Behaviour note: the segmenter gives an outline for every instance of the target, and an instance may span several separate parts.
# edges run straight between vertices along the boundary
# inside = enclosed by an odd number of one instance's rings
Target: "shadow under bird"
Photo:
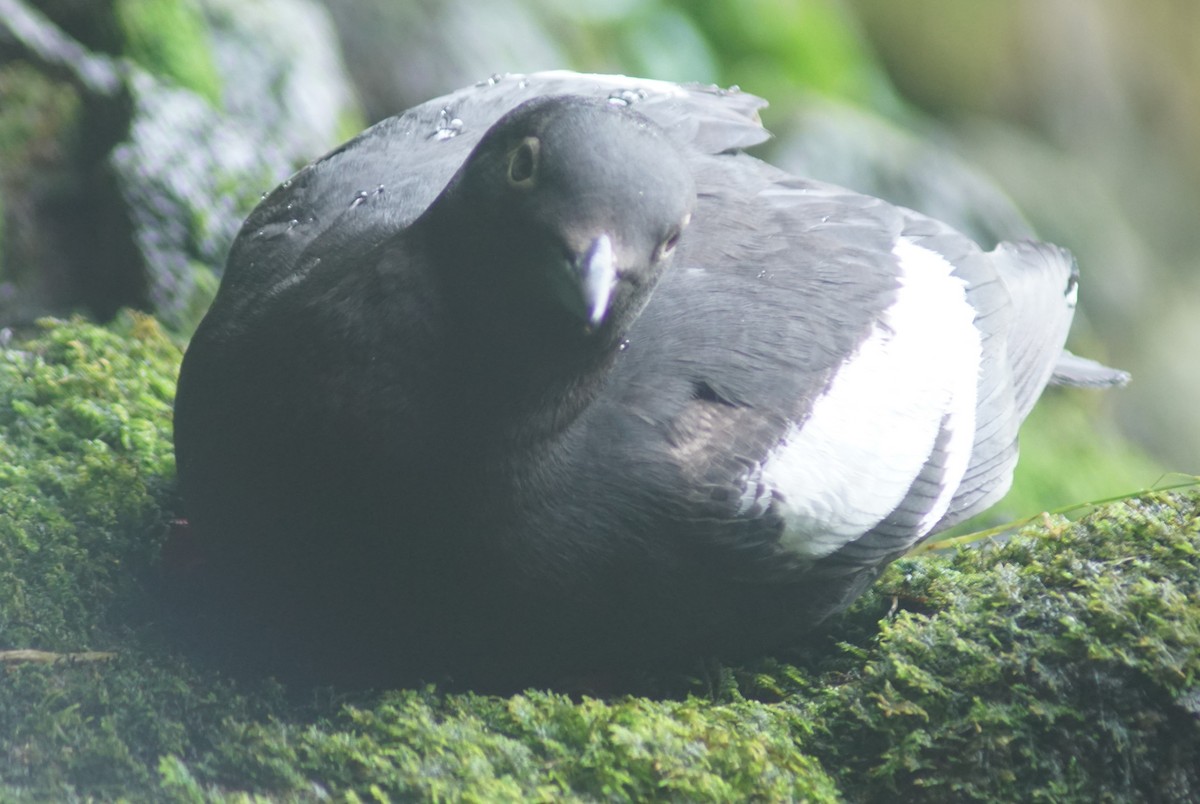
[[[493,78],[385,120],[292,176],[252,212],[232,248],[220,290],[182,362],[175,416],[178,470],[187,515],[205,554],[205,590],[229,616],[218,621],[288,666],[310,668],[317,676],[388,682],[450,679],[465,686],[512,687],[654,666],[702,655],[744,656],[786,646],[855,598],[886,564],[924,539],[990,506],[1007,491],[1017,456],[1017,429],[1048,382],[1119,385],[1126,375],[1062,351],[1075,306],[1077,273],[1066,250],[1034,242],[1003,243],[990,253],[939,221],[855,192],[789,175],[742,152],[768,137],[757,119],[762,100],[741,92],[622,77],[553,72]]]

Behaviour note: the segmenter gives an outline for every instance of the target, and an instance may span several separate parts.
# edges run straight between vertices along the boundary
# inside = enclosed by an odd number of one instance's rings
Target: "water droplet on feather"
[[[647,95],[644,89],[624,89],[622,90],[617,90],[609,94],[608,101],[611,105],[628,107],[639,101],[645,99]]]

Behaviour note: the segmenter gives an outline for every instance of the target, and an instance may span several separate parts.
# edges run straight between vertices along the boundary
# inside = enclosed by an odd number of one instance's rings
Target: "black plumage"
[[[1073,309],[1074,263],[1054,246],[1004,244],[990,255],[943,225],[872,198],[789,176],[739,151],[764,139],[752,95],[621,78],[549,73],[492,80],[384,121],[286,181],[252,213],[233,248],[219,294],[186,353],[176,404],[176,452],[187,511],[209,556],[210,589],[249,632],[314,671],[378,680],[439,679],[494,686],[552,682],[564,675],[626,669],[695,655],[765,650],[797,637],[856,596],[884,564],[929,534],[988,506],[1007,488],[1016,455],[1016,429],[1054,371]],[[876,514],[854,466],[837,468],[841,442],[829,400],[857,400],[862,375],[914,356],[900,347],[901,314],[924,305],[915,265],[934,265],[933,289],[961,306],[947,334],[969,332],[970,347],[947,352],[954,365],[918,370],[941,396],[901,410],[926,434],[880,450],[879,491],[899,501]],[[812,449],[830,457],[831,492],[806,498],[804,456]],[[1109,383],[1119,375],[1074,357],[1073,372]],[[881,401],[897,389],[866,387],[866,410],[891,416]],[[934,307],[916,326],[925,338],[940,335]]]

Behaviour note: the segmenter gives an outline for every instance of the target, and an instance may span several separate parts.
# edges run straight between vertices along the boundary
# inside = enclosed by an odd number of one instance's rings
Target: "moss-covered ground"
[[[663,695],[602,699],[533,691],[508,698],[443,693],[435,689],[364,691],[287,689],[269,679],[230,676],[181,647],[157,563],[175,505],[170,426],[178,347],[148,318],[128,314],[106,328],[77,321],[48,323],[30,341],[8,345],[0,359],[0,652],[34,648],[47,654],[0,654],[0,800],[333,800],[604,801],[866,800],[1181,801],[1200,799],[1200,495],[1154,495],[1104,507],[1077,522],[1051,518],[1001,543],[898,561],[868,594],[802,651],[747,667],[697,666],[696,677],[656,680]]]

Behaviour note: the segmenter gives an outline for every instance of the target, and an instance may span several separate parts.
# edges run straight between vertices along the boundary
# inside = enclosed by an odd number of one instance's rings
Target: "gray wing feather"
[[[1012,296],[1013,320],[1007,336],[1007,354],[1013,378],[1016,409],[1020,420],[1026,417],[1049,381],[1062,351],[1074,312],[1078,275],[1074,257],[1065,249],[1049,244],[1022,241],[1002,243],[991,253],[997,272]]]
[[[1000,307],[981,306],[977,323],[984,335],[984,368],[980,383],[980,403],[977,408],[977,433],[971,462],[949,511],[935,530],[944,529],[991,506],[1007,492],[1017,459],[1017,431],[1052,375],[1064,345],[1074,312],[1077,275],[1074,258],[1068,251],[1054,245],[1029,242],[1003,243],[987,255],[998,288],[1009,301]]]

